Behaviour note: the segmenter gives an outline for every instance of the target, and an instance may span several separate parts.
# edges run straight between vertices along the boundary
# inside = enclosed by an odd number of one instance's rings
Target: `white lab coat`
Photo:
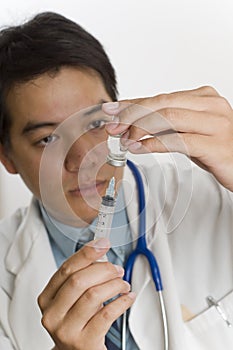
[[[196,167],[189,167],[186,158],[182,159],[178,169],[172,163],[158,164],[149,169],[142,168],[146,179],[147,217],[148,232],[147,236],[148,246],[155,254],[160,267],[163,280],[165,302],[169,327],[170,350],[233,350],[233,327],[229,328],[214,306],[209,308],[206,301],[206,296],[211,295],[221,302],[221,307],[233,323],[233,214],[232,193],[220,186],[212,176]],[[40,323],[41,316],[37,301],[38,296],[56,270],[56,266],[46,231],[34,199],[28,209],[20,210],[9,219],[4,220],[0,226],[0,350],[50,350],[53,346],[53,342]],[[132,285],[137,294],[137,298],[131,310],[129,325],[132,333],[141,350],[163,349],[163,338],[159,304],[150,275],[147,264],[143,258],[138,258],[134,268]],[[126,201],[130,202],[127,207],[128,213],[131,223],[133,235],[137,235],[137,200],[133,192],[134,182],[131,172],[126,168],[124,187]],[[180,305],[184,305],[196,316],[191,320],[183,323]]]

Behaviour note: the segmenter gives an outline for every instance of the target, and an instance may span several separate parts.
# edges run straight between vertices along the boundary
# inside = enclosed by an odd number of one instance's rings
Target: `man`
[[[203,168],[191,167],[187,157],[183,157],[178,171],[169,161],[160,168],[156,163],[143,171],[149,190],[147,194],[147,234],[150,248],[157,257],[163,278],[165,305],[168,320],[169,338],[169,349],[232,349],[233,331],[224,321],[231,322],[233,304],[232,247],[232,179],[233,159],[232,155],[233,113],[229,103],[210,87],[135,100],[117,102],[117,91],[114,71],[99,42],[76,24],[57,14],[43,13],[21,26],[10,28],[1,32],[0,43],[1,119],[0,125],[1,161],[11,174],[18,173],[34,195],[30,208],[18,211],[11,219],[2,221],[0,228],[1,239],[0,340],[1,349],[8,350],[17,349],[96,350],[121,348],[118,336],[121,321],[120,316],[130,307],[127,349],[163,349],[164,339],[158,299],[145,260],[139,258],[136,263],[131,286],[122,279],[124,273],[123,266],[137,235],[137,197],[132,176],[127,169],[114,168],[101,159],[102,154],[106,156],[106,141],[108,134],[123,134],[121,142],[133,153],[157,152],[182,152]],[[110,247],[108,239],[93,241],[93,226],[101,199],[113,175],[119,185],[122,178],[128,181],[124,186],[118,185],[118,200],[126,209],[120,210],[113,228],[119,236],[123,232],[122,249],[116,246]],[[208,307],[207,298],[210,294],[222,305]],[[74,129],[72,116],[77,116],[76,123],[78,131],[74,138],[69,138]],[[110,263],[95,262],[107,252]],[[218,313],[220,307],[225,317]],[[60,133],[63,124],[66,128]]]

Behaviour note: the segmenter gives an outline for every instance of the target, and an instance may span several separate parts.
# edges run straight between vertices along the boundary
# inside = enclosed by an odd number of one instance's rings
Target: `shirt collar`
[[[86,243],[94,238],[95,229],[97,221],[96,217],[89,226],[82,228],[73,227],[62,223],[58,221],[49,215],[43,206],[41,202],[39,203],[41,211],[43,220],[47,229],[48,233],[53,240],[57,245],[66,258],[67,258],[75,252],[77,244],[82,245]],[[118,255],[121,255],[121,259],[124,250],[124,246],[131,241],[131,237],[129,229],[128,220],[127,214],[125,206],[124,195],[122,187],[121,187],[118,193],[114,215],[112,225],[111,235],[110,237],[112,250]]]

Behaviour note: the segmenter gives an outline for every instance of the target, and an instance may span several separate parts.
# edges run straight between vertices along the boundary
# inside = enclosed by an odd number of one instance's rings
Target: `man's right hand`
[[[68,259],[63,264],[53,276],[43,291],[38,298],[38,303],[42,313],[42,323],[51,336],[56,345],[54,349],[59,350],[107,350],[104,344],[105,336],[114,321],[126,311],[133,303],[135,299],[135,294],[130,291],[130,285],[122,279],[124,272],[122,267],[114,265],[109,262],[95,262],[109,250],[109,241],[105,239],[100,239],[89,243]],[[118,298],[104,306],[104,302],[114,297],[119,294],[121,294]]]

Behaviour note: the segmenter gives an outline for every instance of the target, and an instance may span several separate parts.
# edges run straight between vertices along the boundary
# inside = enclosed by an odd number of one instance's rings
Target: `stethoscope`
[[[137,240],[136,248],[131,252],[127,260],[125,267],[125,273],[124,278],[127,282],[131,283],[133,267],[136,259],[139,255],[143,255],[147,260],[150,267],[152,279],[154,283],[156,290],[158,293],[163,325],[164,337],[164,350],[168,350],[168,325],[165,307],[163,293],[163,287],[159,267],[155,257],[153,253],[147,248],[146,237],[145,195],[144,187],[142,177],[138,169],[135,164],[131,161],[127,159],[127,164],[132,172],[134,176],[137,185],[139,206],[138,205],[139,221],[139,236]],[[122,329],[122,350],[126,350],[126,336],[127,322],[126,311],[123,316]]]

